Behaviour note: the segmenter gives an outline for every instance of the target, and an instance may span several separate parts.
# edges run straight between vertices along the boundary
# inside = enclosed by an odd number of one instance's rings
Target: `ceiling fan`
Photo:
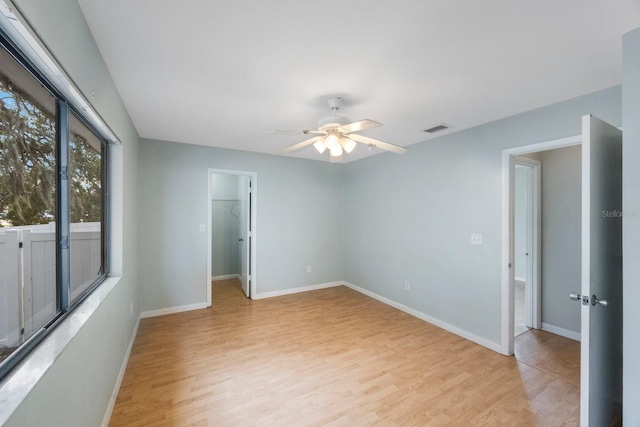
[[[325,150],[329,150],[331,162],[341,162],[343,152],[349,153],[354,149],[358,142],[366,145],[371,149],[375,147],[400,154],[407,152],[406,148],[357,134],[356,132],[381,126],[378,122],[368,119],[352,122],[347,118],[336,114],[344,102],[341,97],[330,97],[328,102],[333,115],[320,119],[317,130],[279,130],[271,131],[267,133],[297,133],[317,135],[313,137],[283,149],[278,153],[286,154],[312,144],[321,155]]]

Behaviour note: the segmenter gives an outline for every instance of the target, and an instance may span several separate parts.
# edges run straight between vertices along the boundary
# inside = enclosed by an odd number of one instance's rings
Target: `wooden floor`
[[[526,332],[530,329],[526,326],[525,311],[526,313],[525,304],[525,282],[520,281],[516,280],[514,284],[514,338]]]
[[[345,287],[339,287],[256,301],[246,300],[236,281],[214,282],[212,308],[142,320],[111,420],[110,426],[362,426],[430,425],[545,426],[578,425],[579,415],[578,367],[575,362],[565,362],[566,357],[575,357],[575,347],[544,332],[530,331],[517,338],[517,357],[506,357],[454,335]]]

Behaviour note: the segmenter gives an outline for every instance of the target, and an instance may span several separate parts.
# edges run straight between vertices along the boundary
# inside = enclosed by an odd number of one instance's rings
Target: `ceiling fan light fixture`
[[[322,140],[317,140],[313,145],[320,154],[321,154],[325,151],[327,147],[326,146],[323,142]]]
[[[331,150],[333,150],[335,146],[339,146],[339,138],[335,133],[331,133],[325,137],[324,141],[324,145]]]
[[[330,148],[330,155],[334,157],[338,157],[342,155],[343,151],[341,145],[339,144],[337,144]]]
[[[346,153],[351,153],[357,144],[356,142],[350,139],[345,137],[341,137],[339,141],[340,141],[340,144]]]
[[[329,103],[333,115],[320,119],[317,130],[287,130],[269,131],[269,133],[301,133],[307,135],[317,135],[280,150],[279,154],[286,154],[311,145],[321,154],[328,150],[330,153],[329,160],[334,163],[342,161],[344,152],[351,153],[359,143],[367,145],[370,151],[375,147],[385,151],[389,151],[399,154],[405,153],[407,148],[361,135],[357,132],[382,126],[381,123],[368,119],[351,122],[347,117],[336,115],[343,102],[341,97],[331,97]]]

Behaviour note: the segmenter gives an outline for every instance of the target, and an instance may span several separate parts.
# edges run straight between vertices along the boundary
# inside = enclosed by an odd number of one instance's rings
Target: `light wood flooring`
[[[516,280],[514,286],[514,338],[526,332],[530,329],[526,326],[525,311],[525,282]]]
[[[506,357],[429,324],[345,287],[339,287],[256,301],[246,300],[236,281],[214,282],[212,308],[142,320],[109,426],[424,426],[429,425],[544,426],[579,425],[579,366],[564,359],[576,357],[574,342],[539,331],[527,332],[516,339],[516,357]]]

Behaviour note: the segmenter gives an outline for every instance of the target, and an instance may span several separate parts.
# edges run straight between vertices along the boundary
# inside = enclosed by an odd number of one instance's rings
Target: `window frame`
[[[56,153],[56,291],[58,311],[52,318],[17,347],[0,365],[0,382],[4,380],[38,345],[92,293],[109,277],[110,241],[110,223],[111,211],[109,203],[109,183],[110,177],[109,168],[110,146],[114,141],[112,137],[99,130],[88,118],[81,108],[76,108],[73,104],[47,77],[45,73],[40,71],[4,30],[0,27],[0,49],[4,49],[18,63],[56,99],[55,121],[56,125],[55,149]],[[70,216],[70,173],[70,117],[72,113],[84,126],[100,140],[101,148],[101,227],[100,231],[101,243],[101,271],[99,276],[73,300],[71,294],[71,267],[70,263],[71,247]]]

